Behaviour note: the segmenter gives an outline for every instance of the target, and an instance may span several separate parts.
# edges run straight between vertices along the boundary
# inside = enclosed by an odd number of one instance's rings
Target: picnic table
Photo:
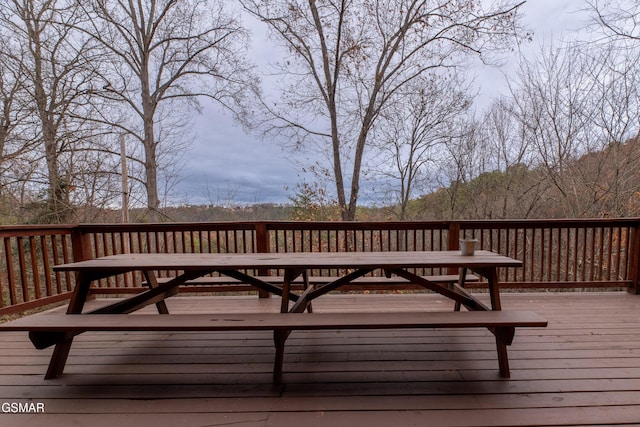
[[[55,266],[54,270],[76,272],[76,285],[65,315],[31,316],[1,325],[2,330],[27,330],[34,345],[40,348],[56,345],[45,378],[54,378],[62,374],[75,335],[88,331],[125,330],[273,330],[275,344],[274,381],[281,379],[285,342],[292,330],[405,328],[438,327],[447,328],[486,327],[495,335],[500,375],[510,377],[507,350],[513,339],[516,327],[546,326],[546,320],[531,312],[501,311],[498,269],[522,266],[520,261],[487,251],[476,251],[474,256],[464,256],[458,251],[417,251],[412,252],[255,253],[243,254],[121,254]],[[389,313],[312,313],[312,301],[336,290],[379,270],[388,278],[398,277],[438,293],[452,300],[455,308],[453,312]],[[255,313],[228,315],[171,315],[165,303],[166,299],[177,294],[181,285],[215,273],[239,281],[282,298],[280,313]],[[97,280],[138,270],[144,275],[148,290],[90,312],[83,312],[92,283]],[[488,285],[490,306],[463,288],[468,271],[484,277]],[[457,282],[447,284],[416,272],[432,268],[458,269]],[[325,283],[311,283],[308,276],[311,270],[340,271],[340,275]],[[285,271],[280,284],[249,272],[266,270]],[[128,315],[154,303],[160,315]],[[159,280],[156,274],[161,271],[178,272],[175,276]],[[291,285],[301,277],[304,285],[301,291],[295,291]]]

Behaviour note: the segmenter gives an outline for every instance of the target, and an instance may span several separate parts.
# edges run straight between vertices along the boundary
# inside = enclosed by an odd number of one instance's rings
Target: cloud
[[[285,188],[294,188],[298,180],[295,165],[287,157],[280,146],[274,142],[263,141],[259,137],[247,133],[238,125],[234,123],[230,115],[225,113],[222,108],[210,102],[205,107],[201,116],[197,118],[194,130],[196,138],[187,155],[187,165],[183,172],[181,181],[177,188],[178,193],[185,194],[190,203],[216,203],[223,199],[237,198],[236,203],[268,202],[281,203],[286,202],[288,193]]]

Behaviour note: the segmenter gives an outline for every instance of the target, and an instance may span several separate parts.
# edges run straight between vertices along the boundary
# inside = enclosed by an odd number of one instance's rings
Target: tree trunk
[[[154,140],[153,139],[153,134],[147,134],[147,121],[153,121],[151,120],[145,120],[145,139],[144,143],[145,149],[145,171],[147,198],[147,202],[148,218],[150,222],[158,222],[159,218],[159,210],[160,204],[157,186],[157,164]],[[153,132],[153,125],[151,122],[150,131]]]
[[[147,195],[147,204],[148,218],[150,222],[158,222],[160,202],[158,191],[157,164],[156,143],[154,133],[154,125],[155,105],[149,93],[149,85],[148,80],[143,81],[143,110],[144,132],[145,170],[145,183]]]
[[[68,221],[70,212],[67,187],[60,177],[57,143],[57,127],[53,115],[53,108],[48,101],[53,95],[48,96],[45,87],[43,65],[43,58],[39,28],[35,27],[32,33],[31,46],[34,62],[34,86],[35,100],[39,118],[42,128],[42,140],[44,144],[49,186],[46,210],[46,222],[55,223],[64,223]]]

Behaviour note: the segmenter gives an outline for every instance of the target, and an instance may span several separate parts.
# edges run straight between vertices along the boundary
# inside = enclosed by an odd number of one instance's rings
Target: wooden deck
[[[406,330],[318,332],[294,332],[287,342],[283,386],[272,386],[271,373],[274,353],[271,333],[88,333],[76,338],[64,376],[55,380],[42,379],[52,350],[35,351],[25,333],[0,332],[0,402],[45,403],[45,414],[0,414],[0,426],[197,426],[515,426],[640,425],[640,297],[622,293],[524,293],[503,295],[503,309],[534,310],[550,321],[547,328],[517,330],[510,354],[512,379],[499,378],[494,339],[487,330]],[[453,304],[434,294],[411,295],[332,295],[314,302],[314,311],[450,310]],[[197,297],[168,299],[172,312],[235,312],[279,309],[280,299],[259,300],[253,297]]]

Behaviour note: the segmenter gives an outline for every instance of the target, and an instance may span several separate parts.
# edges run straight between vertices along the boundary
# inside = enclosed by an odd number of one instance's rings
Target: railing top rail
[[[352,222],[342,221],[233,221],[185,222],[155,223],[136,223],[80,224],[45,225],[14,225],[0,226],[0,236],[34,235],[34,233],[61,234],[69,233],[75,230],[87,233],[158,231],[172,230],[179,231],[234,230],[254,230],[261,226],[273,230],[369,230],[375,229],[386,230],[414,230],[426,228],[435,229],[447,229],[450,224],[459,224],[461,229],[482,228],[490,227],[495,228],[542,228],[573,227],[640,226],[640,216],[631,218],[599,218],[577,219],[516,219],[470,220],[421,221],[358,221]]]
[[[493,228],[571,228],[575,227],[580,228],[613,226],[640,226],[640,217],[628,218],[596,218],[574,219],[510,219],[488,220],[467,220],[451,221],[460,224],[461,229],[480,228],[490,227]]]
[[[630,217],[626,218],[582,218],[574,219],[570,218],[550,219],[499,219],[477,220],[440,220],[418,221],[299,221],[277,220],[242,221],[220,221],[186,222],[148,223],[134,223],[84,224],[55,226],[58,227],[92,229],[135,228],[195,228],[219,227],[228,228],[255,228],[261,224],[271,228],[284,228],[301,229],[329,227],[334,228],[370,229],[372,225],[389,229],[424,227],[426,226],[444,228],[449,224],[461,224],[466,226],[477,225],[487,225],[496,226],[502,224],[511,227],[518,224],[529,225],[550,224],[560,226],[574,225],[583,226],[601,226],[605,224],[622,224],[629,225],[640,224],[640,217]]]
[[[177,231],[205,231],[214,229],[219,230],[255,230],[257,222],[231,222],[221,221],[219,222],[182,222],[160,223],[135,223],[87,224],[80,224],[73,227],[81,232],[88,233],[131,232],[155,232],[168,230]]]
[[[268,229],[275,230],[368,230],[400,230],[435,229],[447,229],[452,221],[386,221],[382,222],[376,221],[356,221],[352,222],[346,221],[269,221],[263,222]]]
[[[70,224],[65,224],[61,225],[14,225],[0,226],[0,237],[20,237],[59,234],[70,234],[76,227],[76,225]]]

